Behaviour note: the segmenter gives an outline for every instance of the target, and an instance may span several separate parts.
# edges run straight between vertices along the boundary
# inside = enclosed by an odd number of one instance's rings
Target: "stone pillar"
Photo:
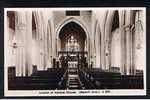
[[[36,57],[37,62],[36,60],[37,64],[36,63],[37,66],[37,71],[39,69],[40,65],[40,37],[39,24],[39,20],[40,20],[38,16],[38,12],[37,11],[33,11],[34,19],[35,19],[36,29],[36,36],[37,48],[38,48],[37,51],[37,59]]]
[[[93,61],[94,59],[94,53],[92,48],[96,49],[94,47],[94,42],[93,44],[94,38],[92,34],[91,36],[93,37],[88,37],[90,38],[92,38],[88,40],[88,38],[87,39],[87,47],[88,57],[87,58],[89,65],[95,61]],[[93,67],[93,66],[92,65],[92,67]]]
[[[108,13],[108,10],[100,11],[102,10],[96,10],[92,11],[95,13],[95,16],[98,21],[98,22],[100,26],[100,30],[102,34],[101,33],[100,43],[102,43],[98,45],[100,45],[100,67],[101,69],[105,69],[106,68],[105,63],[106,65],[105,60],[106,60],[105,57],[105,28],[107,27],[106,22],[107,17]]]
[[[111,58],[110,53],[110,42],[109,41],[111,40],[106,40],[105,43],[105,60],[106,58],[105,63],[105,69],[108,70],[109,70],[111,64],[110,61],[111,61],[110,58]]]
[[[38,62],[39,60],[38,68],[36,69],[41,70],[45,69],[44,68],[44,60],[43,62],[44,58],[44,39],[43,26],[42,19],[42,15],[41,11],[37,11],[34,13],[35,15],[37,27],[36,32],[37,30],[38,38],[37,36],[38,40],[37,38],[38,42],[38,48],[39,46],[38,53],[38,57],[39,55]]]
[[[52,57],[55,58],[56,58],[57,52],[57,48],[58,42],[57,35],[54,33],[52,33]]]
[[[126,63],[125,65],[126,59],[126,48],[125,50],[126,46],[125,43],[126,45],[125,40],[125,31],[124,26],[120,26],[119,31],[120,35],[121,33],[121,38],[120,43],[121,47],[120,51],[121,49],[120,53],[121,51],[121,58],[120,62],[121,62],[120,70],[121,74],[124,74],[122,75],[126,74]]]
[[[48,27],[52,28],[49,26],[49,13],[48,8],[47,10],[46,8],[42,10],[41,15],[42,25],[43,29],[42,27],[43,35],[43,64],[44,70],[47,70],[48,66],[47,63],[49,62],[49,58],[48,45],[49,47],[48,43],[49,41],[48,40],[49,32],[51,35],[51,30],[48,30]]]
[[[131,29],[130,31],[131,27],[130,29],[131,26],[127,26],[125,27],[126,37],[126,74],[129,75],[130,75],[131,61]]]
[[[89,67],[92,61],[92,57],[90,47],[91,49],[91,43],[92,39],[88,36],[87,37],[87,43],[86,41],[87,45],[87,53],[88,51],[87,57],[88,67]]]
[[[48,23],[48,53],[49,51],[48,55],[47,68],[52,68],[52,31],[51,24],[51,20],[49,20]]]
[[[126,42],[126,74],[129,75],[131,74],[131,62],[132,58],[131,60],[132,54],[132,42],[131,39],[132,41],[131,37],[132,39],[131,35],[132,37],[131,29],[133,22],[132,24],[133,18],[133,14],[132,16],[133,12],[132,14],[133,11],[131,10],[127,10],[126,13],[125,24],[125,28]]]
[[[32,47],[32,11],[27,11],[26,14],[26,34],[25,32],[26,36],[25,42],[26,54],[26,66],[25,64],[26,68],[26,76],[28,76],[32,74],[32,51],[31,53]]]
[[[14,58],[15,54],[15,50],[12,45],[13,43],[14,34],[11,30],[10,32],[9,23],[9,17],[7,16],[6,15],[7,19],[7,27],[6,25],[7,28],[6,29],[7,33],[6,31],[7,34],[5,44],[6,44],[6,48],[5,48],[7,51],[7,55],[6,54],[7,60],[7,66],[15,66],[15,62],[14,64],[15,59]],[[7,56],[8,54],[10,56]]]
[[[42,33],[40,33],[40,37],[39,46],[40,51],[39,54],[40,52],[39,59],[39,70],[43,70],[44,68],[43,58],[44,54],[43,45],[43,40]]]
[[[110,42],[111,44],[111,36],[112,38],[111,31],[113,23],[113,19],[114,17],[115,11],[111,10],[109,10],[107,14],[107,15],[106,19],[107,17],[105,24],[105,69],[108,70],[110,69],[111,65],[111,57],[110,53],[111,55],[110,51],[111,53],[111,47],[110,49],[111,45]]]
[[[48,42],[47,42],[49,40],[47,39],[47,31],[46,32],[44,32],[46,34],[44,35],[44,54],[46,54],[44,55],[44,66],[45,66],[45,70],[47,70],[47,60],[48,60]],[[45,25],[46,28],[47,26]],[[46,24],[46,23],[45,23]]]
[[[131,74],[134,75],[136,74],[136,68],[134,67],[136,67],[134,63],[135,59],[135,36],[134,38],[135,34],[134,30],[135,26],[133,24],[131,27],[131,34],[132,32],[131,37],[131,67],[130,71],[131,69]]]
[[[58,51],[62,50],[61,49],[61,41],[59,37],[57,40],[57,57],[58,55]]]
[[[104,36],[105,36],[102,32],[101,37],[101,46],[100,47],[101,51],[100,49],[101,53],[101,57],[100,55],[101,59],[100,57],[101,61],[101,68],[104,69],[105,69],[105,43]]]
[[[90,39],[91,37],[89,44],[89,46],[87,46],[88,58],[87,57],[88,61],[89,67],[92,67],[95,66],[95,62],[94,64],[95,58],[94,60],[95,52],[95,48],[96,50],[95,46],[95,42],[94,44],[95,38],[94,37],[96,32],[95,28],[96,30],[96,26],[97,22],[96,21],[94,12],[92,12],[92,18],[91,16],[92,20],[91,22],[92,24],[91,25],[92,29],[91,27],[92,31],[92,34],[90,34]],[[88,40],[87,38],[86,44],[88,44]],[[92,65],[93,66],[91,66],[91,65]]]
[[[136,69],[137,69],[144,70],[142,69],[146,66],[145,64],[145,60],[146,56],[145,58],[146,54],[144,53],[146,53],[145,49],[145,45],[146,41],[145,40],[146,36],[145,36],[146,34],[142,32],[145,32],[145,27],[143,27],[145,23],[145,19],[142,18],[144,18],[143,16],[143,12],[142,10],[140,11],[136,11],[135,15],[135,19],[133,20],[135,20],[135,24],[133,28],[134,28],[134,32],[132,33],[133,35],[132,34],[133,40],[133,44],[132,48],[133,46],[132,53],[132,59],[133,57],[132,63],[132,67],[131,65],[132,72],[131,74],[135,75],[136,73]]]
[[[101,32],[100,34],[100,27],[98,23],[97,26],[97,27],[95,35],[95,43],[96,55],[95,54],[96,58],[95,61],[96,59],[96,66],[94,67],[99,68],[100,68],[101,64],[100,53],[101,52],[100,48],[101,50],[100,46],[101,42],[100,39],[101,41],[100,36]]]
[[[120,38],[120,46],[121,44],[120,48],[121,47],[120,51],[121,49],[120,53],[121,51],[121,56],[120,63],[121,61],[120,71],[122,75],[126,74],[126,64],[125,66],[126,58],[126,51],[125,47],[126,49],[125,40],[125,32],[124,23],[125,25],[124,21],[125,23],[124,19],[125,21],[124,14],[125,16],[125,11],[121,10],[119,12],[119,31],[121,40]]]
[[[26,16],[25,12],[21,11],[17,11],[19,12],[16,12],[15,21],[15,25],[16,43],[17,48],[16,49],[16,76],[25,76],[25,43],[26,27]]]
[[[100,46],[100,59],[101,65],[101,69],[105,69],[106,68],[105,63],[106,65],[105,60],[106,60],[105,57],[105,28],[107,27],[106,24],[107,17],[108,13],[108,10],[104,10],[106,11],[100,11],[99,14],[97,13],[99,16],[97,16],[98,20],[98,21],[100,24],[101,34],[102,32],[100,42],[101,43]],[[101,15],[101,13],[102,13],[102,14]]]
[[[16,17],[15,22],[16,26],[15,24],[16,44],[17,47],[16,52],[16,76],[27,76],[31,75],[32,71],[32,58],[31,60],[32,55],[30,54],[32,54],[31,50],[32,44],[32,12],[30,11],[17,11],[16,14],[15,19]]]
[[[110,53],[111,55],[110,50],[111,52],[110,47],[111,43],[110,45],[111,41],[110,43],[111,39],[112,35],[111,36],[111,31],[113,23],[113,19],[115,11],[113,11],[109,10],[107,14],[107,15],[106,19],[107,17],[105,24],[105,34],[104,32],[105,36],[105,69],[108,70],[110,69],[111,65],[111,56]]]

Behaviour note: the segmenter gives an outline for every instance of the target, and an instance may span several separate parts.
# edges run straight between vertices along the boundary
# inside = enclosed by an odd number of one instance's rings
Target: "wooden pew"
[[[139,75],[138,76],[132,75],[121,75],[120,73],[105,71],[95,68],[91,69],[93,68],[82,68],[84,69],[80,69],[85,77],[92,83],[93,83],[94,87],[94,88],[99,89],[142,89],[143,87],[143,76]]]
[[[50,69],[46,71],[38,71],[34,73],[30,76],[26,77],[17,77],[11,78],[7,81],[9,81],[8,84],[8,88],[11,90],[39,90],[52,89],[56,89],[58,88],[58,84],[61,80],[61,78],[62,78],[65,71],[65,69],[61,69],[57,68],[59,69]]]

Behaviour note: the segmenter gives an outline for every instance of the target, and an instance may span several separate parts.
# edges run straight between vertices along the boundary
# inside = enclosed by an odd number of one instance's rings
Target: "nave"
[[[5,28],[5,72],[9,76],[5,75],[6,82],[9,90],[68,90],[77,89],[77,90],[88,89],[144,89],[145,77],[146,73],[146,53],[146,36],[144,27],[145,23],[144,11],[139,9],[138,10],[126,9],[122,10],[118,9],[100,9],[80,10],[76,11],[72,10],[52,10],[49,8],[47,8],[36,10],[32,9],[26,11],[20,10],[15,11],[13,10],[8,10],[5,17],[7,21]]]
[[[143,76],[141,75],[122,75],[119,73],[118,73],[107,71],[102,70],[98,68],[94,68],[78,67],[77,64],[73,64],[75,65],[68,65],[68,67],[58,68],[49,68],[48,70],[44,71],[35,71],[31,76],[23,77],[18,76],[10,77],[9,78],[9,84],[8,86],[9,90],[64,90],[68,89],[70,90],[75,89],[79,90],[88,89],[143,89]]]

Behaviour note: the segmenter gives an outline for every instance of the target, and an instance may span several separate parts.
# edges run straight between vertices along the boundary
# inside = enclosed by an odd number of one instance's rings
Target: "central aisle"
[[[78,71],[78,67],[76,66],[78,66],[78,62],[68,62],[68,74],[67,87],[69,89],[84,89],[83,84],[81,83]]]

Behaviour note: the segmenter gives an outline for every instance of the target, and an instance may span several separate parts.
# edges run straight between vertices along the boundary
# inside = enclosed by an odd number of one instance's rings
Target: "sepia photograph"
[[[129,7],[125,8],[121,7],[117,8],[110,7],[82,8],[4,8],[4,59],[5,63],[4,70],[4,85],[5,83],[4,92],[5,96],[88,96],[86,95],[95,96],[104,96],[106,95],[111,96],[113,95],[118,96],[125,95],[129,96],[136,95],[146,95],[146,9],[143,7]]]

